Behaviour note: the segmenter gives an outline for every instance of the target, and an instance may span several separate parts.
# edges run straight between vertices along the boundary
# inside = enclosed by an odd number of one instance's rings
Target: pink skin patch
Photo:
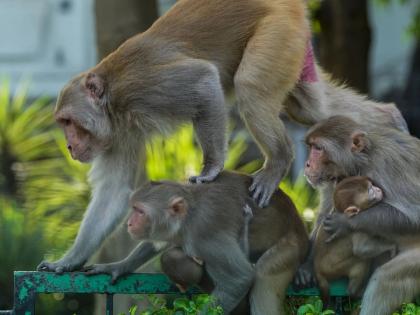
[[[318,81],[318,77],[316,72],[314,56],[312,44],[310,40],[308,40],[307,47],[305,55],[304,65],[300,76],[300,81],[303,82],[313,83]]]

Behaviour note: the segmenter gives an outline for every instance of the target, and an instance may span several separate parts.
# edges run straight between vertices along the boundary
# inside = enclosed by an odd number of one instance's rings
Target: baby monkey
[[[341,238],[328,243],[329,234],[320,227],[315,240],[315,249],[314,266],[315,272],[324,302],[328,302],[329,296],[329,281],[344,277],[349,277],[348,292],[350,296],[357,296],[361,294],[365,283],[369,275],[372,258],[388,251],[395,252],[397,246],[379,237],[374,237],[361,232],[353,233],[346,237]],[[373,184],[371,180],[367,177],[361,176],[355,176],[346,178],[337,184],[334,193],[334,211],[342,212],[351,217],[356,215],[360,212],[368,209],[383,199],[383,193],[381,189]]]

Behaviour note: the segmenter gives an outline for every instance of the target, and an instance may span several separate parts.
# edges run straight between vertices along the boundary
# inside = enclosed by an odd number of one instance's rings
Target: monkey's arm
[[[164,250],[168,247],[167,245],[163,246],[158,246],[146,241],[147,242],[142,242],[124,259],[120,261],[112,263],[104,264],[96,264],[87,267],[83,269],[89,275],[102,273],[111,274],[111,283],[113,284],[123,275],[128,273],[133,272],[139,267],[147,262],[154,257],[159,253]]]
[[[74,271],[82,266],[100,246],[103,241],[115,228],[124,218],[128,210],[128,201],[131,190],[128,184],[129,180],[110,171],[100,181],[93,191],[93,195],[83,220],[75,242],[68,252],[59,260],[55,262],[43,262],[36,268],[41,271],[52,271],[57,272]]]
[[[366,210],[361,212],[357,215],[349,218],[344,214],[335,212],[327,216],[324,222],[324,229],[331,235],[327,240],[328,243],[337,238],[343,237],[353,231],[359,231],[367,233],[371,235],[378,236],[391,240],[397,235],[417,233],[420,231],[420,225],[410,219],[398,209],[387,203],[380,203]]]

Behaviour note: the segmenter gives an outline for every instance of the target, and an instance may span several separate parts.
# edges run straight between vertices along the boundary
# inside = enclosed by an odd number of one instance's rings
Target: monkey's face
[[[343,173],[340,167],[330,159],[329,153],[327,149],[322,145],[322,143],[315,138],[311,138],[308,142],[309,154],[308,158],[305,164],[304,174],[308,182],[314,187],[320,186],[325,182],[329,182],[334,180],[338,177]]]
[[[146,239],[150,234],[151,226],[150,209],[143,204],[137,202],[133,204],[132,211],[127,223],[127,228],[129,233],[133,239],[137,240]]]
[[[83,162],[89,162],[97,156],[108,149],[112,143],[112,136],[111,124],[107,110],[106,98],[103,83],[95,74],[82,74],[71,81],[61,92],[57,101],[55,112],[55,119],[63,130],[67,141],[67,147],[73,159]]]
[[[332,182],[344,177],[357,175],[358,171],[358,165],[362,162],[365,157],[365,151],[368,145],[368,140],[366,136],[366,132],[361,131],[360,126],[356,124],[353,120],[343,116],[333,116],[317,124],[310,129],[306,137],[306,142],[309,148],[309,156],[305,166],[305,175],[311,185],[318,186],[325,182]]]
[[[383,193],[382,189],[374,185],[373,185],[371,181],[369,181],[368,189],[367,191],[368,207],[370,207],[379,202],[383,199]]]
[[[177,193],[179,184],[174,185],[170,183],[158,182],[151,182],[144,185],[132,194],[129,203],[133,210],[128,222],[128,231],[134,239],[143,239],[148,238],[153,240],[164,241],[173,240],[178,234],[180,230],[188,211],[188,205],[182,194]]]

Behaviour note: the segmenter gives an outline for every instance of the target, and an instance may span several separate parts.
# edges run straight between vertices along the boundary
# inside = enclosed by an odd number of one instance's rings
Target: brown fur
[[[329,282],[344,277],[349,277],[348,293],[352,296],[360,295],[370,270],[371,260],[365,257],[357,256],[354,248],[361,245],[356,243],[361,236],[352,237],[353,235],[338,239],[330,243],[325,243],[329,236],[321,227],[317,233],[314,245],[314,268],[315,272],[324,302],[328,302],[329,296]],[[371,182],[367,177],[357,176],[346,178],[339,183],[335,189],[334,194],[334,210],[343,213],[350,207],[356,207],[361,211],[365,211],[368,207],[382,200],[370,200],[368,190]],[[364,240],[365,242],[364,247],[369,241],[369,237],[365,235]],[[375,251],[380,251],[377,247]],[[387,251],[392,248],[386,248]]]

